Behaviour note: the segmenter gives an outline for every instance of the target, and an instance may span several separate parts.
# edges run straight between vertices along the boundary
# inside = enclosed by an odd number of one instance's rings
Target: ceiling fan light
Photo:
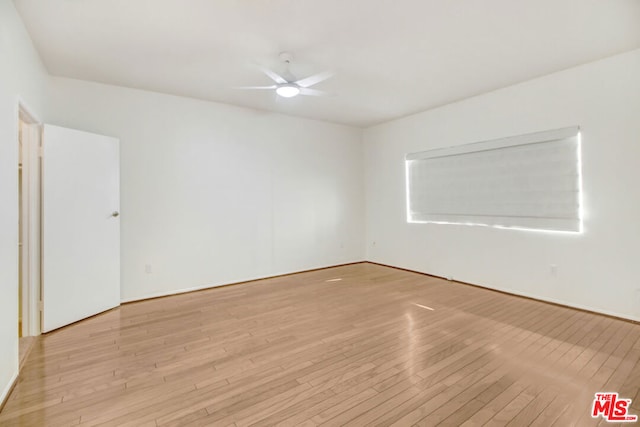
[[[280,85],[276,88],[276,92],[279,96],[287,98],[294,97],[300,94],[300,89],[297,85],[291,84],[281,84],[283,85]]]

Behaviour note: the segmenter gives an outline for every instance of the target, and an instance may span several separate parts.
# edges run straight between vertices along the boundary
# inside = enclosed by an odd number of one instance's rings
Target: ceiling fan
[[[285,73],[281,75],[265,67],[259,67],[261,71],[273,80],[276,84],[269,86],[255,86],[241,87],[238,89],[259,90],[275,90],[276,94],[282,97],[289,98],[299,95],[322,96],[327,93],[311,88],[311,87],[333,76],[332,72],[323,72],[301,79],[296,79],[291,73],[289,68],[293,58],[292,53],[284,52],[279,55],[280,60],[285,63]]]

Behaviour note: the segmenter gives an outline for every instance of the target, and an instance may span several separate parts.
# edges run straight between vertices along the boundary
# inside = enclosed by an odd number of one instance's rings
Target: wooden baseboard
[[[35,336],[31,337],[18,338],[23,339],[27,338],[31,340],[23,347],[21,352],[19,346],[19,366],[18,371],[15,375],[5,393],[0,400],[0,411],[1,413],[15,387],[19,379],[20,373],[30,353],[36,342],[39,338],[39,336]]]
[[[216,285],[204,285],[201,287],[175,291],[164,294],[138,298],[129,300],[125,300],[121,302],[121,305],[129,304],[174,296],[179,295],[205,291],[213,289],[244,284],[263,280],[267,280],[276,278],[289,276],[340,267],[359,264],[368,263],[368,261],[357,261],[304,270],[256,278],[247,280]]]
[[[19,376],[19,373],[16,373],[10,383],[6,390],[4,395],[0,398],[0,413],[1,413],[5,406],[14,389],[17,384]]]
[[[445,277],[440,276],[419,271],[371,261],[366,261],[366,263],[377,265],[427,276],[441,279],[464,285],[478,288],[516,297],[544,303],[560,307],[571,309],[602,316],[635,324],[640,324],[640,321],[623,317],[616,315],[597,311],[581,307],[572,306],[567,304],[557,302],[529,296],[507,291],[497,289],[473,283],[465,282],[457,280],[451,280]]]

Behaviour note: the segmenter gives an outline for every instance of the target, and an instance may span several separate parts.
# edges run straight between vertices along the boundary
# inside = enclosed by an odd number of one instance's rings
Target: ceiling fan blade
[[[275,82],[279,84],[285,84],[289,82],[284,78],[278,74],[271,70],[260,66],[260,70],[269,77]]]
[[[302,87],[300,89],[300,93],[301,95],[318,96],[327,96],[329,95],[325,92],[313,89]]]
[[[328,72],[324,72],[302,79],[295,82],[299,87],[307,88],[323,81],[333,76],[335,73],[327,71]]]
[[[275,85],[271,85],[273,86],[252,86],[236,87],[236,89],[247,90],[254,90],[258,89],[259,90],[264,90],[275,89],[278,87]]]

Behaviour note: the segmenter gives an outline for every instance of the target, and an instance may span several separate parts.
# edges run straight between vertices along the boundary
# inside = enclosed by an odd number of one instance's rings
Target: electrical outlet
[[[150,274],[153,272],[152,265],[150,264],[146,264],[145,267],[145,273]]]
[[[549,268],[550,274],[555,277],[557,276],[558,272],[558,266],[555,264],[551,264]]]

